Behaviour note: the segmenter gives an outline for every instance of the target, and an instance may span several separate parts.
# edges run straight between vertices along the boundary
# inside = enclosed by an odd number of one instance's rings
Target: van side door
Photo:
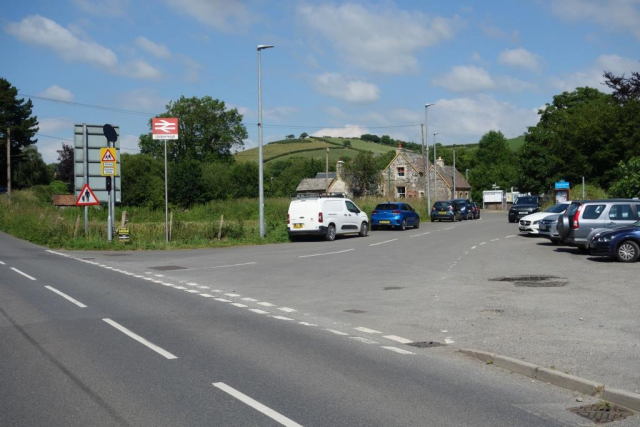
[[[342,226],[341,231],[349,233],[358,231],[360,227],[360,217],[359,215],[360,211],[354,203],[348,200],[344,201],[345,213],[344,212],[345,221]]]

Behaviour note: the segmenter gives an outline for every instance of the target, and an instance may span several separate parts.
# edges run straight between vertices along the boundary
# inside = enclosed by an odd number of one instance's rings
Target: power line
[[[34,99],[36,99],[68,105],[78,106],[87,108],[91,108],[126,114],[140,115],[147,116],[156,116],[156,114],[151,113],[132,110],[122,109],[117,108],[98,105],[91,104],[79,103],[71,101],[65,101],[57,99],[31,95],[19,92],[23,96]]]

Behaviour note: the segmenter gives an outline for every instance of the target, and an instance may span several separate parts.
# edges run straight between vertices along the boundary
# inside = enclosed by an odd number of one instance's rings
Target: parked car
[[[557,230],[557,225],[558,219],[561,214],[552,214],[544,217],[539,223],[539,230],[538,234],[549,239],[553,244],[559,244],[562,240]]]
[[[472,211],[473,215],[473,219],[480,219],[480,215],[481,211],[479,204],[475,202],[471,202],[473,209]]]
[[[419,215],[408,203],[400,202],[389,202],[378,204],[373,211],[371,217],[371,229],[374,230],[380,227],[389,227],[404,230],[409,226],[418,229],[420,225],[420,219]]]
[[[471,201],[468,199],[461,198],[459,199],[453,199],[450,201],[456,202],[458,205],[460,209],[462,217],[464,220],[468,220],[473,219],[473,213],[472,211],[473,209],[471,205]]]
[[[558,219],[557,229],[563,243],[578,247],[585,252],[589,252],[591,238],[599,232],[631,225],[639,220],[638,213],[640,209],[640,200],[634,199],[605,199],[601,200],[577,201],[572,202],[568,209]]]
[[[461,221],[462,219],[462,213],[460,208],[456,201],[436,201],[433,206],[431,211],[430,216],[432,222],[445,220],[455,222],[456,220]]]
[[[540,211],[541,201],[538,196],[521,196],[516,199],[514,203],[509,210],[508,217],[508,221],[511,223],[516,222],[523,217]]]
[[[640,220],[627,227],[623,227],[598,233],[593,236],[590,242],[590,251],[591,255],[600,256],[607,256],[615,258],[622,262],[634,262],[638,260],[640,256]],[[639,209],[637,204],[636,209]]]
[[[332,241],[339,235],[356,233],[363,237],[368,235],[369,227],[368,215],[361,210],[349,199],[341,195],[314,195],[312,196],[303,196],[291,201],[287,216],[287,226],[289,238],[294,241],[296,236],[307,235],[323,236],[327,240]]]
[[[519,230],[524,233],[531,234],[539,234],[540,222],[550,214],[558,214],[562,213],[570,206],[571,202],[566,202],[560,203],[550,207],[544,211],[535,213],[524,217],[520,219],[519,224]]]

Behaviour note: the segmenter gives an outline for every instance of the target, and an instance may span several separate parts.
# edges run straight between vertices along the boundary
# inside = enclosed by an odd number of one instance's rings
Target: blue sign
[[[563,181],[560,181],[555,183],[555,189],[569,189],[570,187],[570,183],[562,180]]]

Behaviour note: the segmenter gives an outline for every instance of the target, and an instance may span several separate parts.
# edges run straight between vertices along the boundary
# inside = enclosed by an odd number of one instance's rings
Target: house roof
[[[402,155],[417,172],[424,172],[424,159],[422,155],[423,154],[410,152],[403,150],[399,152],[383,171],[383,172],[388,169],[398,156]],[[453,166],[437,166],[437,172],[451,189],[453,186]],[[462,174],[456,169],[456,189],[470,189],[471,187]],[[432,171],[433,165],[427,158],[427,168]]]
[[[326,191],[333,181],[333,179],[319,178],[307,178],[302,180],[296,189],[297,192],[306,191]]]
[[[323,178],[323,179],[328,177],[328,178],[332,179],[337,177],[337,173],[335,172],[329,172],[327,177],[327,174],[323,172],[318,172],[315,177],[317,179]]]
[[[437,169],[438,173],[441,177],[447,184],[451,189],[453,186],[453,176],[454,170],[453,166],[444,165],[446,166],[438,166]],[[456,189],[470,189],[471,187],[462,174],[457,170],[455,170],[456,178]]]

